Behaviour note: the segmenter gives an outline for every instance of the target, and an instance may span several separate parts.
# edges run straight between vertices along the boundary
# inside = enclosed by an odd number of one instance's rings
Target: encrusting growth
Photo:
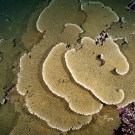
[[[76,83],[68,73],[65,63],[64,57],[64,53],[68,50],[66,47],[67,45],[63,43],[60,43],[53,47],[48,56],[45,60],[43,64],[43,68],[42,72],[43,78],[45,82],[51,91],[57,95],[63,98],[68,102],[71,109],[75,112],[85,115],[91,115],[96,113],[100,111],[102,107],[102,104],[93,97],[90,92]]]
[[[66,52],[65,55],[66,64],[68,68],[76,82],[80,84],[89,90],[98,98],[103,102],[107,104],[117,104],[121,102],[124,98],[124,93],[120,86],[118,84],[118,78],[117,76],[123,75],[127,73],[129,69],[129,65],[126,58],[125,57],[120,51],[117,45],[112,41],[113,40],[108,38],[105,43],[101,46],[95,45],[95,41],[90,38],[87,37],[83,38],[81,42],[83,48],[77,51],[74,49],[72,49]],[[103,60],[106,62],[101,66],[101,61],[97,60],[97,56],[98,56],[101,55]],[[116,70],[114,75],[113,71],[114,70],[114,68]]]

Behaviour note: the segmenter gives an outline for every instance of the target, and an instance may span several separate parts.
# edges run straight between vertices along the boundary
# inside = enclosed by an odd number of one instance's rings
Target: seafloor
[[[0,0],[0,101],[2,100],[7,89],[11,87],[13,84],[17,84],[17,75],[20,70],[19,63],[20,65],[20,59],[23,54],[31,51],[32,47],[40,42],[43,38],[43,34],[38,31],[36,27],[36,23],[40,14],[51,2],[51,0],[5,0]],[[42,120],[36,116],[29,113],[26,106],[25,101],[25,96],[21,96],[17,91],[15,86],[15,90],[11,93],[10,93],[8,102],[5,104],[0,106],[0,135],[38,135],[99,135],[113,135],[113,130],[119,126],[120,122],[117,116],[118,116],[117,107],[112,105],[104,105],[103,109],[99,113],[94,115],[90,124],[84,125],[80,129],[76,130],[71,130],[64,132],[48,126],[47,122]],[[122,23],[123,18],[124,23],[128,24],[127,33],[130,33],[130,25],[133,25],[135,21],[135,12],[130,13],[125,11],[125,7],[130,3],[130,0],[100,0],[98,1],[109,7],[121,18],[117,23]],[[130,53],[129,55],[132,59],[134,56],[134,51],[127,51],[131,49],[129,44],[124,42],[125,40],[125,33],[117,35],[117,28],[115,31],[115,24],[114,23],[111,29],[105,28],[108,29],[108,33],[112,34],[116,39],[120,37],[116,37],[120,35],[123,38],[116,41],[120,48],[122,52],[126,55]],[[82,19],[83,20],[75,20],[81,28],[86,21],[87,16],[81,9],[81,3],[85,2],[89,3],[89,0],[69,0],[68,5],[61,7],[61,13],[59,14],[65,13],[65,9],[69,11],[72,5],[73,7],[72,1],[77,1],[76,4],[78,4],[78,10]],[[47,20],[50,24],[50,26],[55,23],[53,17],[49,17],[53,20]],[[101,15],[99,10],[95,15],[95,18]],[[68,22],[68,16],[70,19],[70,15],[63,18],[59,18],[64,20],[66,17],[66,22]],[[56,20],[57,26],[60,22],[61,24],[61,20]],[[53,8],[50,10],[54,10],[54,17],[57,12]],[[135,31],[135,27],[133,31],[131,28],[131,34]],[[84,32],[80,37],[86,36]],[[135,68],[133,64],[131,70]],[[126,38],[132,38],[131,35]],[[52,49],[49,46],[48,51]],[[116,119],[111,123],[113,121],[108,119]],[[69,9],[65,8],[69,5]],[[56,0],[61,3],[61,0]],[[96,23],[100,25],[100,22]],[[105,116],[108,115],[108,118]],[[52,28],[56,28],[52,26]],[[134,46],[134,44],[131,45]]]

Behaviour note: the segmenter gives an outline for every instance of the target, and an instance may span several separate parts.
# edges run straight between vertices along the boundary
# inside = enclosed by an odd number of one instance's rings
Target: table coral
[[[80,36],[82,37],[86,37],[88,36],[94,39],[95,39],[102,30],[105,30],[110,27],[110,26],[112,22],[117,22],[119,19],[117,15],[114,11],[110,10],[112,9],[108,7],[103,5],[102,3],[98,2],[90,2],[88,3],[84,3],[81,7],[81,9],[87,14],[87,18],[85,22],[85,23],[82,24],[82,28],[83,28],[85,32]],[[100,16],[99,14],[100,12]]]
[[[118,79],[117,81],[117,76],[112,73],[113,69],[115,69],[118,74],[123,75],[127,73],[129,69],[129,65],[126,58],[120,51],[118,47],[112,40],[113,39],[107,39],[103,46],[99,46],[95,44],[95,41],[90,38],[86,37],[82,39],[81,43],[83,48],[77,51],[74,49],[67,51],[65,55],[66,64],[68,68],[76,82],[80,84],[84,87],[91,91],[98,98],[103,102],[107,104],[117,104],[121,102],[124,98],[124,93],[119,85],[117,85]],[[96,59],[98,55],[101,55],[101,59],[105,59],[105,64],[101,66],[100,67],[100,63],[101,62]]]
[[[51,91],[57,95],[65,99],[69,103],[69,107],[74,111],[81,114],[86,115],[91,115],[96,113],[100,111],[103,105],[98,101],[85,89],[79,85],[75,82],[67,71],[66,64],[65,66],[64,53],[68,50],[66,47],[67,45],[63,43],[60,43],[55,46],[52,49],[45,60],[43,64],[43,68],[42,72],[43,78],[45,82]]]

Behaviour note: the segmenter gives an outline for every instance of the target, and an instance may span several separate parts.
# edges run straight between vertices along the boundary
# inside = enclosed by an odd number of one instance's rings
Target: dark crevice
[[[111,73],[114,75],[120,75],[116,72],[116,68],[115,67],[112,71],[111,69]]]
[[[105,60],[103,59],[102,58],[102,54],[100,54],[96,56],[96,59],[102,63],[98,66],[103,66],[105,64]]]

